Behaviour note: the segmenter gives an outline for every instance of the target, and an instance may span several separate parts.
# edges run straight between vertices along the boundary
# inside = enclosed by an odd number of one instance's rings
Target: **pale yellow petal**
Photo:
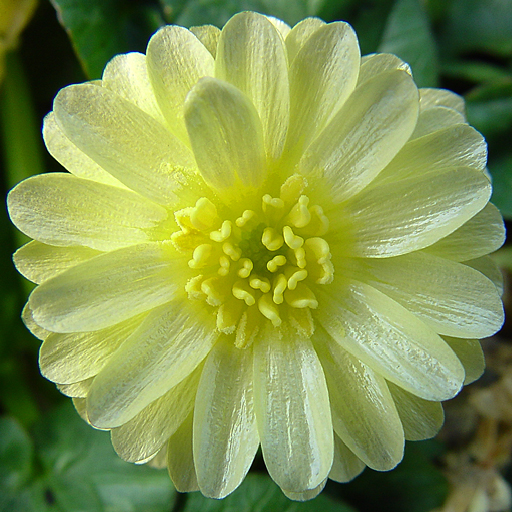
[[[146,56],[140,53],[133,52],[115,56],[106,66],[102,78],[102,86],[111,90],[117,94],[135,105],[155,119],[165,125],[165,120],[157,103],[148,74],[146,63]]]
[[[463,365],[466,372],[466,376],[464,384],[467,385],[475,381],[481,377],[485,369],[485,357],[479,340],[475,339],[464,339],[452,337],[444,337],[445,341],[450,345]]]
[[[440,106],[436,106],[420,112],[420,115],[415,129],[411,137],[411,140],[425,136],[445,128],[460,124],[467,124],[463,115],[456,110],[448,107]]]
[[[465,116],[465,103],[463,97],[451,91],[445,89],[431,88],[420,88],[420,109],[425,110],[437,106],[445,106],[456,110]]]
[[[45,329],[40,326],[34,321],[31,308],[28,302],[24,306],[21,317],[24,324],[29,331],[38,339],[43,340],[47,338],[52,332]]]
[[[412,72],[410,66],[393,54],[380,53],[376,54],[372,54],[362,57],[361,62],[361,67],[358,80],[358,86],[368,80],[373,78],[379,74],[395,70],[401,70],[412,76]]]
[[[499,211],[492,203],[488,203],[484,208],[454,232],[443,238],[424,250],[430,253],[445,258],[457,261],[465,261],[479,258],[497,250],[502,246],[505,240],[505,227],[503,219]]]
[[[66,87],[60,91],[54,101],[54,111],[57,123],[67,137],[80,149],[102,167],[128,187],[157,202],[166,205],[175,203],[180,192],[185,186],[184,182],[195,167],[192,154],[189,149],[156,120],[133,104],[106,88],[85,83]]]
[[[325,25],[325,22],[319,18],[313,17],[308,17],[295,25],[285,39],[289,62],[291,63],[299,51],[312,34],[321,27]]]
[[[126,461],[138,463],[154,455],[178,429],[192,411],[200,375],[199,367],[188,376],[162,396],[151,403],[141,411],[133,418],[122,426],[112,429],[111,434],[112,444],[118,455]]]
[[[321,26],[308,37],[291,63],[289,72],[290,88],[290,123],[286,145],[293,162],[294,154],[298,158],[303,149],[319,134],[338,111],[352,92],[357,82],[360,64],[360,52],[356,35],[351,26],[342,21]]]
[[[453,232],[486,206],[491,193],[491,185],[483,173],[475,170],[462,168],[431,175],[414,177],[365,189],[346,205],[355,229],[355,239],[351,249],[354,256],[375,257],[387,257],[400,255],[427,247]],[[334,217],[333,228],[337,221]]]
[[[443,424],[444,420],[444,414],[442,406],[440,402],[424,400],[410,393],[388,381],[388,385],[399,415],[403,425],[406,440],[421,440],[431,438],[437,435]]]
[[[175,487],[178,492],[191,492],[199,490],[194,464],[193,451],[193,415],[192,412],[175,433],[169,440],[167,447],[167,464],[170,477]]]
[[[384,378],[345,350],[322,330],[317,329],[315,336],[315,345],[325,372],[328,385],[334,431],[353,453],[372,469],[386,471],[396,466],[403,459],[404,434],[396,408]]]
[[[266,152],[269,158],[276,160],[280,157],[285,140],[289,119],[289,96],[288,69],[286,51],[282,37],[268,18],[254,12],[243,12],[232,17],[223,28],[218,47],[215,68],[216,77],[232,84],[246,94],[255,107],[262,124]]]
[[[77,382],[70,384],[56,384],[56,385],[60,392],[67,396],[75,398],[86,398],[92,384],[94,376],[83,381]],[[85,407],[85,400],[84,402],[84,409]]]
[[[148,466],[157,469],[162,469],[166,468],[167,464],[167,442],[147,463]]]
[[[253,359],[252,349],[240,349],[235,347],[231,338],[221,338],[207,357],[197,392],[194,413],[193,442],[194,459],[199,488],[204,496],[217,499],[224,498],[238,487],[246,475],[252,463],[259,445],[259,440],[253,403],[252,377],[253,373],[252,365]]]
[[[281,20],[275,17],[266,15],[265,17],[267,18],[278,31],[283,39],[283,41],[287,37],[291,30],[291,28],[288,24]]]
[[[58,125],[56,121],[54,112],[52,111],[44,118],[43,127],[43,136],[45,144],[50,154],[66,169],[75,176],[123,188],[126,188],[120,181],[115,178],[82,151],[72,142],[66,136]]]
[[[262,126],[255,108],[247,97],[235,87],[223,81],[212,78],[203,78],[192,90],[187,97],[185,108],[185,119],[191,143],[199,170],[207,183],[220,190],[232,187],[238,184],[244,187],[258,187],[266,177],[266,162],[264,150]]]
[[[323,370],[310,340],[287,332],[282,332],[266,324],[254,344],[254,396],[257,421],[264,460],[272,479],[282,488],[290,492],[299,493],[314,489],[323,482],[330,470],[333,458],[333,437],[328,393]]]
[[[424,253],[417,252],[394,258],[365,259],[363,265],[367,268],[361,274],[362,279],[406,307],[439,334],[461,337],[481,338],[491,336],[501,328],[504,318],[503,308],[500,297],[494,284],[479,272],[465,265]]]
[[[202,25],[200,26],[196,26],[190,27],[190,30],[197,38],[208,50],[214,58],[216,57],[218,42],[220,37],[221,31],[218,27],[211,25]]]
[[[101,252],[85,247],[64,247],[47,245],[36,241],[31,241],[23,246],[14,253],[13,258],[14,263],[18,271],[25,277],[34,283],[39,284],[78,264],[88,260],[95,256],[101,254]]]
[[[500,268],[491,256],[482,256],[482,257],[464,262],[464,264],[480,272],[489,279],[493,282],[497,289],[500,296],[503,296],[504,290],[504,278],[503,274],[500,269]]]
[[[205,307],[194,308],[190,302],[185,308],[180,299],[153,310],[139,327],[114,354],[104,368],[96,377],[88,397],[88,414],[91,421],[95,426],[110,428],[119,426],[131,419],[154,400],[161,396],[188,376],[201,362],[206,356],[219,336],[215,329],[215,319]]]
[[[50,173],[31,177],[21,182],[9,193],[7,203],[12,222],[23,232],[32,238],[47,244],[61,246],[84,246],[101,251],[110,250],[148,241],[153,238],[152,232],[158,233],[158,228],[164,224],[168,216],[167,210],[131,191],[79,178],[63,173]]]
[[[405,71],[396,70],[380,74],[356,88],[336,115],[304,153],[299,163],[299,171],[304,175],[321,175],[334,201],[339,202],[352,196],[367,186],[393,158],[408,140],[416,124],[418,113],[418,91],[412,79]]]
[[[451,169],[465,167],[471,168],[481,171],[485,169],[487,158],[487,145],[482,135],[473,128],[465,124],[456,124],[421,137],[408,142],[379,176],[377,181],[382,182],[395,181],[410,177],[418,177],[430,173],[436,173],[446,169]]]
[[[335,433],[334,438],[334,456],[333,465],[329,474],[329,478],[334,481],[341,483],[345,483],[350,481],[360,474],[364,470],[366,466],[363,461],[352,452],[348,448],[339,437]]]
[[[118,323],[169,301],[178,289],[183,290],[176,276],[176,254],[169,241],[168,245],[156,243],[135,246],[101,255],[71,268],[42,284],[32,292],[29,302],[33,312],[34,320],[43,327],[56,332],[86,332],[101,329]]]
[[[53,333],[49,335],[41,346],[39,354],[39,365],[43,376],[52,381],[62,384],[76,383],[94,376],[106,365],[110,357],[142,321],[146,314],[142,314],[110,327],[92,332],[63,334],[59,333]]]
[[[170,25],[162,28],[151,37],[147,49],[147,65],[149,74],[157,100],[172,132],[187,144],[188,139],[183,116],[183,104],[188,93],[201,77],[214,75],[214,58],[210,52],[191,31],[179,26]]]
[[[464,370],[457,356],[445,342],[418,318],[390,298],[368,285],[354,281],[342,287],[331,289],[328,294],[319,286],[315,292],[320,305],[315,312],[315,317],[333,339],[342,347],[388,380],[402,387],[408,391],[427,400],[446,400],[456,395],[461,388],[464,378]]]
[[[299,501],[301,502],[310,500],[316,497],[324,488],[327,481],[327,478],[318,485],[318,486],[313,489],[300,492],[296,492],[288,491],[284,489],[281,489],[284,495],[290,499],[290,500]]]

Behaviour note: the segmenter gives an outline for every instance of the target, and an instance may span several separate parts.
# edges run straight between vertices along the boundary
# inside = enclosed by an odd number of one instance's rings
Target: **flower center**
[[[315,286],[331,283],[334,273],[329,246],[323,237],[328,231],[329,223],[320,205],[310,205],[308,196],[303,194],[308,184],[303,176],[293,175],[281,186],[279,197],[263,195],[260,208],[244,210],[231,215],[229,219],[222,219],[215,204],[206,197],[200,198],[195,205],[175,212],[175,217],[180,229],[170,236],[177,249],[192,255],[187,265],[197,273],[188,280],[185,289],[191,300],[203,300],[217,309],[217,328],[224,333],[236,333],[235,345],[242,347],[251,344],[262,320],[270,321],[277,328],[286,320],[295,328],[308,335],[313,333],[313,325],[310,310],[319,306],[313,290]]]

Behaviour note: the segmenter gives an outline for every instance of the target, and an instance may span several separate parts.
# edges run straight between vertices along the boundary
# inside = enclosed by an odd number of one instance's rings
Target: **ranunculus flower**
[[[34,239],[14,255],[18,271],[39,285],[31,295],[23,316],[33,332],[44,339],[40,354],[41,373],[73,399],[80,414],[95,427],[110,430],[115,449],[124,460],[167,465],[176,489],[221,498],[238,488],[260,447],[270,475],[289,498],[302,500],[316,496],[328,478],[344,483],[367,467],[389,471],[403,458],[404,440],[434,437],[444,419],[440,402],[451,398],[484,370],[479,339],[498,331],[504,319],[496,269],[487,255],[502,245],[505,230],[498,210],[488,202],[492,189],[486,171],[486,145],[482,136],[465,122],[463,99],[445,90],[416,88],[408,65],[388,53],[361,57],[356,35],[349,24],[308,18],[291,29],[280,21],[247,11],[235,16],[222,28],[165,26],[150,39],[146,54],[121,54],[108,63],[101,80],[61,89],[43,127],[48,151],[70,172],[36,176],[23,181],[9,194],[9,211],[15,226]]]

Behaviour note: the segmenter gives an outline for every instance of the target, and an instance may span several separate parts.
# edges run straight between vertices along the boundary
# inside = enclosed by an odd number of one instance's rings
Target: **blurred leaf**
[[[395,54],[411,65],[416,84],[421,87],[436,87],[438,82],[438,68],[436,44],[430,26],[427,14],[419,0],[398,0],[390,13],[378,52],[386,52]]]
[[[147,41],[153,32],[164,22],[156,8],[151,6],[117,0],[90,0],[86,1],[68,0],[51,0],[57,12],[59,20],[68,33],[76,53],[88,77],[92,79],[100,78],[107,62],[117,54],[133,51],[145,51]]]
[[[442,64],[441,69],[443,75],[454,78],[462,79],[476,84],[483,83],[487,83],[495,81],[512,80],[512,75],[510,71],[504,68],[488,62],[464,61],[452,61]]]
[[[46,418],[36,431],[36,448],[48,477],[48,485],[57,503],[64,511],[99,512],[162,512],[170,510],[174,499],[174,493],[167,472],[157,470],[144,466],[138,466],[124,462],[115,453],[111,445],[109,433],[97,431],[86,424],[73,409],[72,405],[68,401]]]
[[[378,472],[367,469],[354,481],[344,485],[343,495],[348,503],[356,505],[360,511],[397,512],[428,512],[444,503],[448,492],[448,485],[446,479],[432,461],[442,453],[443,445],[433,440],[415,442],[406,442],[404,459],[394,470],[387,472]]]
[[[259,474],[249,474],[239,488],[223,500],[216,500],[205,498],[200,493],[194,493],[189,496],[182,512],[275,512],[356,512],[352,508],[341,502],[336,502],[321,494],[315,499],[302,503],[289,500],[268,476]]]
[[[512,129],[512,96],[505,97],[486,101],[468,101],[466,105],[468,119],[469,123],[484,134],[488,138],[496,134]]]
[[[493,195],[491,199],[494,204],[499,208],[503,216],[507,219],[512,219],[512,156],[509,152],[509,154],[496,158],[489,162],[489,170],[493,178]]]
[[[277,17],[292,26],[305,17],[318,15],[326,4],[328,0],[200,0],[190,0],[186,1],[180,0],[173,2],[169,0],[163,0],[168,8],[172,9],[175,4],[179,13],[173,22],[188,27],[195,25],[210,24],[222,27],[231,16],[238,12],[249,10]]]
[[[444,46],[452,53],[459,54],[479,50],[483,50],[503,56],[512,56],[512,2],[508,0],[454,0],[449,11],[449,17],[443,31]]]

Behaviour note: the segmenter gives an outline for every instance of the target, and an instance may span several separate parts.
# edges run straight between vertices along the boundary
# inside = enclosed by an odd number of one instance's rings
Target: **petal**
[[[337,114],[305,152],[299,164],[299,171],[306,176],[321,173],[335,202],[339,202],[352,196],[364,188],[392,160],[409,138],[416,124],[418,113],[418,92],[410,75],[403,71],[397,70],[381,74],[366,82],[354,91]]]
[[[45,144],[49,152],[64,168],[77,177],[93,180],[98,182],[125,188],[125,186],[95,162],[67,138],[57,123],[53,110],[44,118],[43,127],[43,136]]]
[[[79,178],[63,173],[51,173],[31,177],[21,182],[9,193],[7,203],[12,222],[23,232],[32,238],[44,243],[60,246],[71,245],[86,246],[100,251],[111,250],[151,240],[153,230],[157,235],[168,215],[165,209],[131,191]],[[161,233],[167,233],[163,228]]]
[[[438,333],[452,336],[478,338],[491,336],[501,328],[504,320],[503,308],[500,297],[493,283],[479,272],[465,265],[427,254],[418,252],[394,258],[365,259],[365,265],[368,273],[361,274],[364,281],[381,291],[411,311]]]
[[[269,327],[267,322],[254,345],[254,382],[255,408],[264,460],[271,477],[281,488],[291,492],[300,493],[314,489],[323,482],[331,468],[333,453],[333,437],[328,393],[322,368],[310,340]]]
[[[341,483],[345,483],[350,481],[360,474],[364,470],[366,466],[361,460],[360,458],[353,454],[338,436],[335,433],[334,438],[334,456],[333,465],[329,474],[329,478],[334,481]]]
[[[107,88],[135,105],[155,119],[165,125],[165,120],[161,112],[155,97],[149,77],[146,65],[146,56],[140,53],[133,52],[125,54],[118,55],[108,62],[103,73],[102,80],[102,86]]]
[[[435,106],[442,106],[451,108],[456,110],[465,116],[465,103],[463,97],[448,90],[436,88],[420,88],[420,106],[422,110],[426,110]]]
[[[416,396],[389,382],[388,385],[404,428],[405,438],[408,440],[421,440],[431,438],[437,435],[443,424],[444,420],[444,413],[441,403],[437,402],[424,400]]]
[[[167,464],[170,477],[175,487],[178,492],[191,492],[199,490],[194,464],[193,451],[193,415],[192,412],[175,433],[169,440],[167,448]]]
[[[484,208],[454,232],[443,238],[434,244],[426,248],[425,251],[438,256],[458,261],[465,261],[479,258],[493,252],[501,247],[505,240],[505,227],[503,219],[499,211],[492,203],[488,203]]]
[[[206,182],[219,190],[238,185],[246,187],[258,187],[265,180],[265,159],[262,128],[257,112],[247,97],[235,87],[225,82],[212,78],[203,78],[192,90],[187,97],[185,105],[185,119],[191,143],[199,169]]]
[[[286,145],[288,152],[298,157],[309,144],[324,128],[341,107],[352,92],[357,82],[360,63],[360,53],[356,34],[350,26],[342,21],[323,25],[313,32],[300,49],[290,65],[289,75],[290,85],[290,123]]]
[[[494,285],[495,285],[500,296],[503,296],[504,292],[504,277],[497,263],[493,260],[491,256],[484,256],[479,258],[463,262],[464,264],[476,270],[492,281]]]
[[[178,429],[192,411],[200,375],[199,367],[188,376],[162,396],[151,403],[141,411],[133,418],[122,426],[112,429],[111,434],[113,446],[119,456],[128,462],[140,462],[155,454]]]
[[[34,320],[43,327],[56,332],[87,332],[111,326],[169,301],[181,284],[176,279],[175,265],[176,257],[174,250],[170,244],[154,243],[134,246],[104,254],[69,269],[42,284],[32,292],[29,302],[33,312]]]
[[[193,157],[189,150],[164,127],[160,123],[133,104],[104,87],[100,87],[85,83],[66,87],[60,91],[54,101],[54,111],[57,123],[67,137],[81,150],[103,168],[128,187],[157,202],[166,205],[172,204],[185,186],[182,182],[186,179],[187,173],[184,169],[194,169]]]
[[[380,74],[395,70],[401,70],[412,76],[412,71],[409,65],[393,54],[380,53],[376,54],[372,54],[362,57],[361,62],[361,67],[358,80],[358,86]]]
[[[473,128],[465,124],[456,124],[421,137],[408,142],[378,177],[379,182],[395,181],[414,176],[419,177],[426,174],[454,168],[467,167],[484,171],[487,159],[487,145],[482,135]]]
[[[193,308],[190,303],[184,308],[182,301],[177,300],[152,311],[142,324],[125,342],[96,377],[88,397],[88,415],[92,424],[100,427],[111,428],[122,425],[131,419],[154,400],[161,396],[188,376],[204,359],[217,339],[219,334],[215,331],[215,319],[206,308]]]
[[[464,384],[467,385],[475,381],[481,377],[485,369],[485,357],[479,340],[475,339],[464,339],[445,336],[447,337],[443,337],[450,346],[462,363],[466,372],[466,376]]]
[[[282,489],[284,495],[291,500],[298,501],[307,501],[312,499],[319,495],[324,488],[327,481],[327,478],[318,485],[318,486],[313,489],[301,492],[295,492],[289,491]]]
[[[445,128],[460,124],[466,124],[463,114],[452,108],[441,106],[436,106],[423,111],[421,111],[415,130],[411,137],[411,140],[419,138]]]
[[[326,375],[329,392],[333,425],[335,432],[351,451],[373,470],[386,471],[396,466],[403,459],[404,437],[402,426],[392,398],[384,379],[369,367],[343,349],[322,330],[317,330],[315,337],[317,350]]]
[[[320,286],[316,290],[316,296],[319,302],[319,306],[315,313],[316,318],[333,339],[354,356],[387,379],[410,392],[427,400],[446,400],[456,395],[461,388],[464,378],[464,370],[455,354],[447,344],[418,318],[394,301],[368,285],[352,281],[347,286],[332,289],[328,295]]]
[[[188,140],[183,117],[183,104],[188,93],[201,77],[214,75],[214,59],[212,55],[193,33],[182,27],[170,25],[162,28],[153,35],[149,42],[147,49],[147,67],[157,100],[172,132],[184,142]]]
[[[108,361],[111,356],[118,348],[132,333],[142,321],[146,314],[142,314],[110,327],[92,332],[63,334],[59,333],[52,333],[45,340],[40,349],[39,356],[39,363],[42,375],[49,380],[63,384],[74,383],[85,380],[98,374]]]
[[[291,28],[288,24],[281,20],[275,17],[266,15],[265,16],[272,24],[278,31],[283,39],[286,39],[291,30]]]
[[[238,487],[246,475],[252,463],[259,445],[259,441],[253,404],[252,377],[252,367],[253,357],[251,349],[239,349],[234,346],[231,339],[222,337],[207,357],[200,381],[195,403],[193,435],[194,459],[199,488],[204,496],[212,498],[224,498]]]
[[[427,247],[457,229],[485,207],[490,197],[491,185],[483,173],[470,169],[458,169],[431,175],[410,178],[365,189],[352,200],[347,207],[355,228],[355,239],[351,250],[353,256],[376,257],[387,257],[400,255]],[[336,232],[335,219],[333,223],[333,231]]]
[[[67,396],[75,398],[86,398],[94,379],[94,377],[82,381],[69,384],[56,384],[56,385],[60,392]],[[85,399],[84,401],[84,410],[85,408]]]
[[[46,339],[52,332],[47,330],[41,327],[34,321],[32,311],[28,302],[24,306],[21,317],[24,324],[26,328],[30,331],[32,335],[41,340]]]
[[[291,63],[299,51],[304,45],[311,35],[322,26],[327,24],[319,18],[313,17],[308,17],[295,25],[287,35],[285,39],[289,62]]]
[[[215,59],[217,51],[218,41],[220,37],[221,31],[218,27],[211,25],[203,25],[201,26],[196,26],[190,27],[190,32],[192,32],[197,38],[208,50]]]
[[[282,152],[289,120],[289,91],[287,58],[283,39],[270,21],[264,16],[251,12],[243,12],[232,17],[223,28],[218,47],[215,68],[216,77],[230,83],[246,94],[255,107],[262,124],[266,153],[270,158],[277,160]]]
[[[39,284],[78,264],[88,260],[102,253],[86,247],[61,247],[48,245],[35,241],[31,241],[20,248],[14,253],[13,258],[14,263],[18,271],[25,277],[34,283]]]

